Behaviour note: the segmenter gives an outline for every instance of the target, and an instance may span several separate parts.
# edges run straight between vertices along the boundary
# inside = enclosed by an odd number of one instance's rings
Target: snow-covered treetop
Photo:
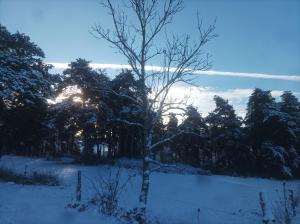
[[[22,106],[39,102],[46,102],[45,97],[49,96],[52,92],[57,76],[52,75],[47,71],[52,67],[43,63],[44,53],[37,45],[30,41],[30,38],[24,34],[17,33],[13,34],[9,33],[7,29],[4,26],[0,25],[0,65],[1,63],[0,72],[0,97],[5,103],[6,107],[12,108],[10,107]]]

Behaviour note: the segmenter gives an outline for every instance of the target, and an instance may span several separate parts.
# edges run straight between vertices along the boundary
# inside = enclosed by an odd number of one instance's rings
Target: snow
[[[257,178],[248,178],[211,175],[186,174],[154,172],[150,178],[150,188],[147,212],[151,217],[155,217],[163,224],[193,224],[197,223],[212,224],[246,224],[261,223],[261,219],[259,203],[259,191],[263,193],[270,207],[277,196],[276,189],[282,189],[282,181]],[[116,166],[101,165],[97,166],[82,166],[71,164],[68,158],[54,161],[48,161],[38,158],[10,156],[3,156],[0,160],[0,165],[12,168],[19,172],[24,172],[24,168],[27,164],[29,172],[35,170],[40,172],[45,171],[55,172],[62,180],[62,186],[38,186],[20,185],[12,183],[0,182],[0,224],[62,224],[66,223],[79,224],[92,224],[97,223],[118,224],[125,223],[116,218],[104,216],[99,214],[96,207],[89,206],[86,211],[81,212],[66,207],[75,196],[77,170],[82,170],[82,194],[83,202],[87,201],[94,193],[91,182],[101,176],[107,174],[110,169],[117,170]],[[128,184],[120,199],[120,206],[125,209],[130,209],[138,205],[138,199],[141,182],[140,172],[132,168],[122,168],[122,178],[127,179],[129,175],[134,176]],[[287,188],[299,188],[300,181],[288,181]],[[134,161],[133,167],[137,167],[138,162]],[[300,219],[299,218],[293,223],[300,223]]]

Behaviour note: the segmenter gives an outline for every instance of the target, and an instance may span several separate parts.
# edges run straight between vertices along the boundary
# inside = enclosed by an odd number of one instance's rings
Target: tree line
[[[87,60],[80,58],[69,64],[69,68],[64,70],[62,74],[51,74],[51,66],[44,62],[44,53],[27,35],[19,33],[10,33],[4,26],[0,25],[0,154],[11,153],[22,155],[39,156],[51,156],[58,157],[68,155],[74,156],[83,162],[98,162],[116,159],[120,157],[141,158],[143,145],[143,130],[139,125],[143,120],[144,115],[137,103],[145,88],[130,70],[124,70],[111,79],[104,71],[92,69]],[[269,91],[256,88],[252,93],[248,100],[246,117],[243,119],[236,114],[234,109],[227,100],[219,96],[214,97],[215,109],[205,117],[201,115],[195,107],[191,105],[184,108],[184,120],[180,123],[175,113],[169,113],[167,121],[160,115],[152,130],[153,149],[150,156],[165,163],[185,163],[223,173],[242,175],[258,175],[267,177],[294,178],[300,176],[300,105],[298,99],[289,90],[282,93],[280,101],[276,102]],[[155,110],[148,115],[150,119],[157,119],[157,115]],[[152,94],[150,89],[147,94]],[[154,144],[162,141],[162,144]]]

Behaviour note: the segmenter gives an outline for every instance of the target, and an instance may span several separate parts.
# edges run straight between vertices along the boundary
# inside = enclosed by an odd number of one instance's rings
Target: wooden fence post
[[[289,199],[291,204],[293,215],[294,218],[296,215],[296,203],[294,195],[294,191],[293,190],[289,190]]]
[[[77,180],[76,195],[76,201],[79,202],[81,201],[81,172],[82,171],[78,170]]]
[[[266,201],[262,192],[259,192],[259,202],[261,207],[262,213],[262,219],[263,217],[262,222],[264,224],[270,224],[275,222],[275,220],[272,213],[269,209],[266,203]]]
[[[197,211],[197,224],[200,224],[200,208],[198,208]]]
[[[27,176],[28,170],[28,165],[26,163],[24,170],[24,176]]]

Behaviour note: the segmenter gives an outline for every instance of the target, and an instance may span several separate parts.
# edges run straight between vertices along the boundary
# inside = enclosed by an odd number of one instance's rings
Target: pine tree
[[[289,160],[290,166],[295,175],[298,177],[300,176],[300,156],[299,158],[300,152],[300,104],[297,98],[293,95],[291,91],[285,91],[281,96],[281,102],[279,103],[280,109],[283,115],[281,117],[281,123],[283,123],[281,130],[281,136],[277,138],[278,143],[283,146],[288,150],[289,156]]]
[[[177,132],[178,124],[178,120],[175,113],[170,113],[169,116],[169,120],[167,124],[167,131],[168,135],[172,135],[176,133]]]
[[[159,161],[164,162],[170,163],[173,162],[173,158],[171,148],[171,146],[173,142],[173,140],[169,141],[164,144],[161,144],[153,148],[151,156]],[[168,137],[172,136],[166,130],[166,126],[163,121],[163,119],[162,117],[158,117],[158,114],[154,112],[152,112],[152,119],[156,119],[159,121],[156,121],[154,126],[153,127],[153,137],[152,137],[154,142],[158,142],[167,137]]]
[[[69,106],[74,109],[76,107],[77,112],[76,113],[77,118],[74,121],[78,127],[76,128],[78,133],[80,133],[81,140],[83,143],[83,152],[86,160],[90,160],[94,153],[94,146],[99,147],[100,141],[106,133],[103,130],[104,126],[107,125],[107,117],[109,113],[107,103],[108,105],[109,98],[108,93],[110,89],[110,82],[107,76],[103,72],[94,70],[89,65],[90,61],[80,58],[69,64],[69,68],[63,71],[63,81],[59,84],[58,93],[65,92],[71,87],[77,87],[81,92],[68,95],[69,101]],[[80,103],[71,103],[70,100],[76,100]],[[67,117],[65,122],[69,122]],[[69,151],[73,151],[76,149],[74,148]],[[72,147],[76,146],[72,143]],[[62,107],[62,112],[65,110]]]
[[[176,149],[178,154],[182,162],[185,162],[197,166],[203,165],[202,163],[206,160],[209,155],[206,149],[207,127],[204,120],[201,115],[194,106],[188,106],[186,109],[186,118],[178,128],[184,132],[176,139],[177,145]]]
[[[49,110],[49,117],[48,124],[52,129],[49,136],[51,144],[50,146],[52,150],[50,153],[55,156],[60,156],[68,154],[74,155],[77,152],[79,152],[79,148],[77,148],[77,140],[81,140],[76,138],[76,134],[81,131],[80,122],[80,118],[82,114],[81,102],[74,102],[72,98],[69,98],[59,103],[52,105]]]
[[[241,124],[242,124],[241,119],[236,115],[234,110],[232,106],[228,102],[228,101],[218,96],[215,96],[214,99],[216,106],[213,112],[212,112],[207,116],[206,121],[209,127],[209,147],[213,154],[213,161],[214,167],[222,171],[228,169],[237,171],[241,171],[246,168],[249,168],[249,164],[247,161],[248,159],[249,162],[250,156],[249,150],[244,145],[244,135],[242,131]]]
[[[269,91],[264,91],[260,89],[255,89],[249,99],[248,110],[245,122],[249,140],[249,142],[252,148],[256,158],[256,170],[259,174],[263,175],[292,178],[293,176],[293,172],[299,165],[299,157],[294,147],[296,140],[296,136],[293,130],[290,126],[291,122],[289,118],[290,117],[286,112],[280,111],[280,104],[277,104]],[[283,110],[290,107],[283,102]],[[276,168],[274,168],[274,163],[270,163],[267,161],[275,161]]]
[[[111,87],[112,91],[110,93],[110,106],[113,112],[112,116],[110,120],[110,126],[116,137],[118,142],[118,156],[134,157],[138,157],[141,153],[140,149],[141,145],[140,139],[142,134],[140,128],[131,124],[135,124],[141,122],[143,116],[140,109],[139,105],[136,103],[139,99],[139,84],[135,79],[133,73],[129,70],[124,70],[111,81]]]
[[[65,88],[71,86],[77,86],[81,91],[80,97],[83,103],[88,104],[97,104],[107,96],[107,92],[110,88],[109,79],[102,71],[98,71],[94,70],[89,66],[90,62],[79,57],[76,61],[70,63],[69,68],[63,71],[63,82],[60,84],[59,89],[61,91]]]
[[[44,143],[42,137],[47,131],[47,127],[45,124],[45,120],[47,112],[47,98],[53,94],[53,88],[58,80],[58,76],[49,74],[50,66],[43,63],[44,53],[37,45],[30,41],[30,38],[24,34],[19,33],[11,34],[4,26],[0,25],[0,93],[1,135],[4,139],[0,148],[6,148],[10,150],[16,150],[20,153],[29,153],[33,154],[42,153]]]
[[[299,153],[300,151],[300,104],[297,98],[290,91],[286,91],[281,95],[280,110],[282,113],[286,113],[286,122],[288,127],[291,134],[291,135],[295,136],[294,142],[292,141]]]

